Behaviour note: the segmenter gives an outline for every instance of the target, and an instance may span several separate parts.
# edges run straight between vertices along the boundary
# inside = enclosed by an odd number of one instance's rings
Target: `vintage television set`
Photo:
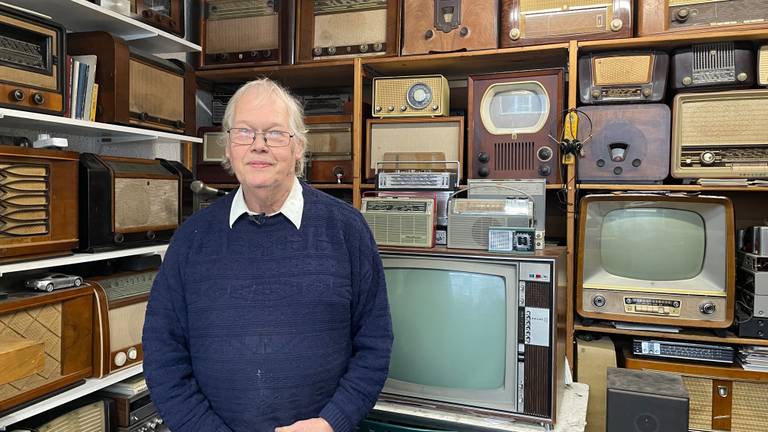
[[[553,248],[531,255],[501,255],[475,251],[440,253],[427,251],[383,252],[382,256],[395,338],[388,377],[379,400],[435,408],[441,411],[469,411],[494,417],[523,418],[544,423],[554,423],[557,403],[561,393],[564,361],[565,265],[563,248]],[[420,422],[418,416],[408,421]]]
[[[613,195],[587,195],[581,199],[577,273],[577,311],[583,317],[619,321],[693,327],[724,328],[731,324],[734,314],[735,269],[734,216],[732,202],[727,197],[656,194],[635,194]]]

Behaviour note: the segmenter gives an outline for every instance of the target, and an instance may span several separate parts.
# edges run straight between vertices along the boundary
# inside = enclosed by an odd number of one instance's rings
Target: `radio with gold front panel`
[[[399,0],[298,0],[297,15],[297,59],[302,62],[366,56],[396,56],[399,52],[400,17]]]
[[[498,47],[498,0],[403,0],[403,40],[402,55],[425,54],[432,52],[446,52],[464,50],[494,49]]]
[[[450,94],[448,80],[443,75],[425,75],[421,76],[381,77],[373,78],[373,97],[372,116],[377,117],[416,117],[445,116],[449,115]]]
[[[768,27],[768,0],[733,0],[723,1],[701,0],[638,0],[637,36],[645,36],[673,32],[695,32],[740,29],[748,30]]]
[[[583,104],[646,102],[659,102],[665,96],[669,58],[667,53],[660,51],[620,51],[604,53],[591,53],[580,57],[578,67],[580,99]]]

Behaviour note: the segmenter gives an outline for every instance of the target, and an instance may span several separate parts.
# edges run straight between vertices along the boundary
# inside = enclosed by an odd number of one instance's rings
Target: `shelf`
[[[166,132],[112,124],[73,119],[65,117],[4,108],[0,108],[0,128],[43,130],[47,133],[57,133],[98,138],[103,143],[114,143],[159,140],[181,142],[202,143],[202,138],[195,137]]]
[[[692,33],[669,34],[621,39],[608,40],[586,41],[578,43],[579,51],[585,52],[618,49],[644,49],[648,48],[669,49],[684,46],[689,46],[693,43],[728,40],[768,40],[768,29],[737,29],[728,31],[719,30],[703,31]]]
[[[490,73],[510,70],[531,69],[554,67],[565,67],[568,56],[568,43],[544,45],[488,50],[395,57],[387,57],[367,59],[362,59],[363,67],[374,75],[395,76],[400,75],[437,74],[445,75],[449,79],[465,79],[468,74]]]
[[[322,183],[308,183],[308,185],[314,188],[322,190],[323,189],[349,189],[349,190],[353,189],[353,185],[351,184],[344,184],[330,183],[326,184]]]
[[[149,254],[154,254],[163,253],[168,248],[168,244],[159,244],[157,245],[147,246],[138,248],[126,249],[97,253],[78,253],[71,255],[60,257],[29,261],[0,265],[0,277],[8,273],[46,268],[88,262],[98,261],[121,257]]]
[[[768,192],[768,186],[712,186],[690,185],[661,185],[639,184],[587,184],[583,183],[576,186],[579,190],[627,191],[662,191],[685,192],[718,191],[747,192]]]
[[[371,183],[363,183],[360,185],[360,189],[365,190],[374,190],[376,189],[376,185]],[[564,188],[563,184],[557,183],[559,184],[547,184],[546,187],[547,190],[559,190]],[[467,185],[463,185],[461,186],[465,186]]]
[[[87,395],[138,374],[143,371],[143,364],[137,364],[112,374],[100,379],[86,379],[84,384],[63,392],[0,418],[0,431],[4,431],[8,426],[71,401]]]
[[[710,378],[725,378],[738,380],[755,381],[768,381],[768,373],[757,371],[751,371],[743,369],[740,364],[736,363],[731,365],[715,365],[692,363],[684,363],[652,359],[643,358],[632,355],[628,350],[624,350],[625,362],[625,367],[633,369],[648,369],[673,373],[688,376],[698,376]]]
[[[107,9],[85,0],[4,0],[4,2],[10,4],[46,15],[56,22],[61,23],[69,32],[100,31],[107,31],[126,40],[129,45],[151,54],[191,52],[201,52],[201,47],[184,39],[129,17]]]
[[[692,341],[730,344],[768,346],[768,339],[741,338],[728,331],[725,337],[717,336],[713,331],[705,329],[684,329],[677,333],[671,333],[655,331],[628,330],[618,329],[607,323],[601,322],[597,322],[591,325],[585,325],[577,319],[574,325],[574,330],[586,332],[606,334],[615,334],[639,337],[649,337],[663,339]]]
[[[216,83],[232,83],[252,80],[259,76],[264,76],[280,82],[290,88],[337,87],[343,86],[352,87],[354,76],[353,58],[344,60],[328,61],[290,65],[281,65],[256,67],[197,70],[196,77]]]

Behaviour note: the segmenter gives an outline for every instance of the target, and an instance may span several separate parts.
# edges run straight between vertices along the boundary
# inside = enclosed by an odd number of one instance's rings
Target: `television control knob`
[[[13,90],[10,94],[10,97],[14,100],[18,102],[21,102],[24,98],[24,92],[19,89],[15,89],[17,90]]]
[[[747,80],[748,76],[747,73],[743,72],[742,72],[738,74],[737,75],[736,77],[739,82],[743,82]]]
[[[37,105],[42,105],[45,101],[45,97],[40,93],[34,93],[32,97],[32,102]]]
[[[685,8],[681,8],[676,12],[675,17],[675,21],[680,22],[686,22],[690,15],[690,13],[689,9]]]
[[[478,161],[482,163],[488,163],[490,159],[489,154],[486,152],[480,152],[477,157]]]
[[[138,352],[136,348],[134,347],[130,347],[127,351],[127,355],[130,360],[136,360],[138,357]]]
[[[489,168],[487,167],[482,167],[478,169],[478,175],[482,178],[488,177],[490,173]]]
[[[688,86],[692,84],[692,79],[690,76],[686,76],[682,78],[682,83],[684,86]]]
[[[428,40],[434,37],[434,33],[433,30],[429,29],[425,32],[424,37],[427,41]]]
[[[462,27],[459,32],[459,34],[461,37],[465,37],[468,35],[469,31],[467,27]]]
[[[126,364],[127,360],[127,354],[123,352],[119,352],[115,355],[114,360],[114,364],[119,367],[121,367]]]
[[[610,27],[611,31],[616,32],[620,31],[621,30],[623,26],[623,22],[621,19],[615,18],[613,19],[612,19],[610,23]]]
[[[519,29],[517,28],[513,28],[508,32],[508,36],[510,40],[515,41],[519,39],[521,35],[521,33]]]
[[[545,165],[541,165],[539,168],[539,175],[543,176],[544,177],[549,176],[552,172],[552,170],[550,166]]]
[[[537,157],[541,162],[545,162],[549,161],[552,157],[553,153],[552,149],[546,146],[539,148],[537,152]]]
[[[606,305],[606,299],[604,296],[600,295],[595,295],[592,300],[592,304],[596,307],[600,308]]]
[[[700,156],[700,160],[703,165],[710,165],[715,162],[716,157],[714,153],[710,151],[704,151],[706,152],[702,152]]]
[[[700,312],[704,314],[709,315],[713,314],[716,310],[716,307],[714,303],[711,302],[702,303],[699,307]]]

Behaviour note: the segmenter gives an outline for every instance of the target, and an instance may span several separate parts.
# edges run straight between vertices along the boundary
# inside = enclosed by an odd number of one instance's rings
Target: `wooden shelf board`
[[[556,190],[563,189],[564,185],[559,183],[557,184],[547,184],[546,187],[547,190]],[[361,189],[366,190],[374,190],[376,189],[376,185],[371,183],[362,183],[360,186]]]
[[[626,191],[676,191],[687,192],[710,191],[754,192],[768,192],[768,186],[712,186],[690,185],[674,185],[626,184],[595,184],[581,183],[577,185],[577,189],[582,190]]]
[[[542,68],[549,67],[564,67],[567,61],[568,49],[568,43],[488,50],[394,57],[362,59],[363,67],[375,74],[393,76],[400,75],[441,74],[450,79],[465,79],[467,75],[513,70]]]
[[[61,266],[86,262],[98,261],[121,257],[149,254],[160,254],[165,252],[169,244],[157,244],[159,245],[146,246],[137,248],[123,249],[105,252],[95,253],[77,253],[72,255],[13,263],[0,265],[0,277],[8,273]]]
[[[314,63],[306,63],[291,65],[281,65],[254,67],[199,70],[195,73],[198,78],[217,83],[231,83],[251,80],[261,76],[268,77],[282,83],[290,88],[300,88],[352,86],[354,76],[353,59],[348,59],[332,61],[322,61]]]
[[[317,189],[335,189],[342,190],[347,189],[352,190],[354,185],[343,183],[344,184],[330,183],[307,183],[311,186]]]
[[[618,329],[607,323],[601,322],[597,322],[591,325],[585,325],[577,319],[574,325],[575,331],[579,331],[606,334],[615,334],[640,337],[649,337],[662,339],[681,340],[730,344],[768,346],[768,340],[748,338],[741,338],[728,331],[725,337],[717,336],[713,331],[705,329],[684,329],[677,333],[672,333],[653,331],[630,330]]]
[[[645,369],[668,372],[689,376],[697,376],[711,378],[723,378],[750,381],[768,381],[768,373],[757,371],[751,371],[743,369],[741,365],[737,363],[729,365],[718,365],[686,362],[682,363],[678,362],[653,359],[634,356],[626,349],[624,354],[627,367]]]
[[[735,30],[717,30],[688,33],[669,34],[622,39],[587,41],[578,42],[579,51],[585,52],[602,50],[651,48],[668,49],[684,46],[688,46],[693,43],[697,43],[722,40],[768,40],[768,29],[737,29]]]

